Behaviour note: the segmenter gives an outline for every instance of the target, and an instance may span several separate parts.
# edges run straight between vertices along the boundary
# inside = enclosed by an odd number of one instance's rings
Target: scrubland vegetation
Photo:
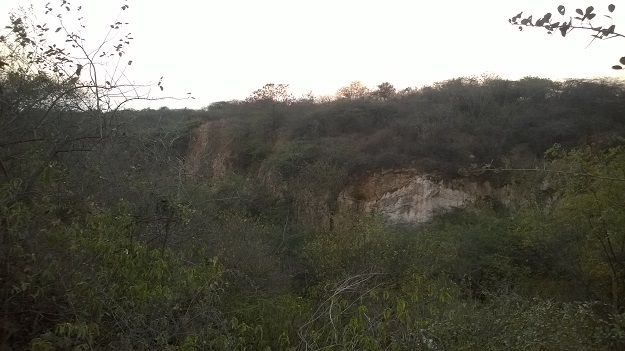
[[[148,350],[619,350],[625,347],[625,86],[620,81],[580,80],[554,81],[533,77],[512,81],[490,76],[453,79],[427,87],[397,91],[387,82],[370,91],[357,84],[341,89],[333,99],[293,98],[284,85],[266,85],[244,101],[218,102],[200,110],[124,110],[113,93],[126,89],[111,71],[104,82],[74,71],[76,63],[59,51],[27,54],[38,31],[14,17],[9,36],[3,37],[0,78],[0,343],[15,350]],[[510,203],[487,200],[437,216],[433,221],[417,226],[396,226],[373,214],[337,212],[336,197],[346,184],[371,172],[395,168],[411,168],[446,179],[469,177],[512,188]],[[191,176],[185,163],[193,129],[205,123],[222,123],[231,157],[228,172],[218,177],[207,170]],[[83,71],[94,69],[93,56],[86,56]],[[72,73],[86,82],[71,81]]]

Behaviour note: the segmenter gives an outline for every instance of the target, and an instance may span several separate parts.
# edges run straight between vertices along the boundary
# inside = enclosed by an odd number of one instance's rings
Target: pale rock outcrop
[[[428,221],[437,213],[448,211],[451,209],[465,206],[477,200],[490,197],[499,199],[504,197],[505,189],[496,190],[487,182],[480,183],[463,179],[450,181],[443,181],[432,176],[421,173],[414,169],[403,169],[399,170],[391,170],[373,174],[358,181],[353,182],[338,196],[339,210],[355,210],[361,212],[373,212],[378,213],[395,223],[420,223]]]

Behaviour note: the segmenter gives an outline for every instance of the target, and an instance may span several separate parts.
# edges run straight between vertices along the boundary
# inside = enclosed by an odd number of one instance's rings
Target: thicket
[[[340,160],[349,170],[349,174],[396,167],[410,167],[448,179],[458,177],[458,170],[471,163],[484,164],[512,158],[519,164],[528,165],[540,158],[544,152],[556,143],[569,147],[588,143],[595,144],[605,143],[612,135],[620,135],[625,127],[625,120],[621,112],[625,106],[623,102],[624,86],[620,81],[607,79],[554,81],[535,77],[527,77],[515,82],[491,76],[458,78],[417,89],[400,92],[387,92],[382,99],[377,91],[354,98],[340,98],[330,101],[312,101],[308,99],[281,101],[230,101],[211,104],[205,111],[207,119],[225,119],[231,122],[234,148],[240,157],[239,172],[257,169],[276,150],[274,146],[290,142],[328,151],[321,158],[333,160],[332,153],[338,150],[347,156]]]
[[[113,84],[86,79],[71,82],[36,61],[18,61],[26,55],[2,56],[0,128],[0,347],[37,350],[94,349],[235,350],[380,350],[563,350],[619,350],[625,348],[625,149],[623,142],[622,86],[613,81],[551,81],[532,77],[516,82],[494,78],[453,80],[422,89],[397,93],[386,84],[373,93],[343,94],[346,98],[325,102],[264,99],[214,104],[202,111],[168,110],[121,111],[109,99]],[[364,171],[405,165],[450,178],[473,163],[475,172],[517,167],[506,180],[525,197],[510,207],[486,202],[445,214],[419,227],[396,227],[373,215],[333,212],[333,198],[349,177]],[[184,161],[190,130],[202,122],[228,119],[238,160],[234,174],[216,183],[198,182],[186,177]],[[14,16],[11,31],[17,35],[15,51],[32,33]],[[318,226],[322,209],[332,220],[331,225]],[[75,73],[76,62],[62,62],[61,66]],[[40,58],[56,60],[57,52]]]

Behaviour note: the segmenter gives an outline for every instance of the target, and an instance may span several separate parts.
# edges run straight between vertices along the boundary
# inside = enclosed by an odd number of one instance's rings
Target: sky
[[[625,37],[591,42],[591,31],[575,30],[563,39],[559,34],[549,35],[542,29],[527,28],[522,31],[508,23],[508,19],[522,11],[537,18],[550,11],[556,19],[566,20],[576,9],[593,5],[598,16],[592,25],[611,24],[605,16],[610,1],[542,0],[458,0],[436,1],[398,0],[373,1],[363,0],[178,0],[174,1],[130,0],[85,1],[73,0],[72,5],[81,5],[86,27],[83,34],[91,44],[100,43],[110,22],[115,21],[124,3],[130,7],[121,13],[119,21],[129,23],[125,28],[134,38],[123,59],[134,61],[125,73],[132,82],[139,84],[156,83],[162,75],[164,91],[153,90],[152,97],[170,96],[184,98],[189,91],[195,99],[167,100],[135,103],[129,107],[201,108],[217,101],[242,100],[267,83],[288,84],[295,97],[311,92],[315,95],[329,95],[357,80],[371,88],[387,81],[399,89],[409,87],[416,88],[463,76],[495,75],[507,79],[519,79],[525,76],[535,76],[555,79],[605,77],[623,77],[623,73],[610,69],[624,53]],[[37,12],[45,3],[60,4],[63,0],[0,0],[0,11],[6,24],[10,10],[32,3]],[[614,24],[625,33],[625,6],[615,3]],[[559,17],[556,8],[562,3],[567,7],[567,18]],[[70,25],[71,14],[67,13],[66,24]]]

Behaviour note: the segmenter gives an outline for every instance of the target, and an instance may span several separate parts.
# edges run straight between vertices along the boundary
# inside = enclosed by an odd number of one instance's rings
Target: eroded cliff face
[[[195,178],[201,178],[215,180],[220,180],[226,177],[233,169],[232,164],[234,160],[233,150],[229,147],[230,142],[225,123],[220,121],[206,123],[194,129],[191,133],[185,164],[187,174]]]
[[[415,224],[429,221],[438,213],[465,206],[480,199],[493,198],[503,202],[511,197],[507,188],[495,189],[487,182],[477,182],[466,179],[460,179],[445,181],[411,168],[377,172],[351,180],[334,200],[328,194],[302,183],[294,189],[286,183],[282,183],[269,169],[255,175],[279,197],[286,196],[285,192],[296,192],[294,204],[297,212],[307,213],[305,217],[326,228],[335,214],[347,211],[376,212],[397,224]],[[231,146],[232,140],[226,124],[222,121],[206,123],[192,131],[186,162],[187,174],[194,178],[213,182],[218,182],[235,172],[233,164],[237,158]]]
[[[339,196],[338,201],[339,210],[355,210],[361,212],[375,212],[382,215],[394,223],[405,224],[426,222],[432,219],[434,215],[456,208],[465,206],[479,199],[490,198],[504,199],[506,195],[506,189],[495,189],[487,182],[480,183],[463,179],[455,180],[446,182],[429,175],[423,174],[414,169],[401,169],[381,172],[372,174],[358,181],[354,181],[345,188]]]

